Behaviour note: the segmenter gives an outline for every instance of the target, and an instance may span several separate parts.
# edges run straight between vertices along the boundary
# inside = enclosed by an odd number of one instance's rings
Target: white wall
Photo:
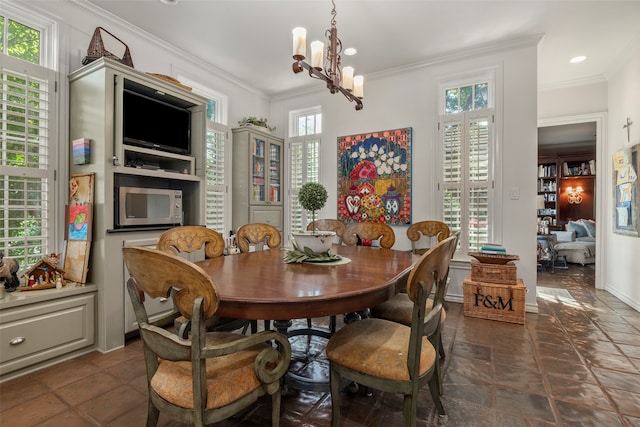
[[[627,131],[622,127],[628,117],[640,124],[640,105],[637,101],[640,97],[640,43],[633,43],[630,47],[625,58],[621,58],[608,75],[606,81],[582,86],[540,92],[538,99],[538,115],[540,119],[588,115],[592,113],[606,113],[604,145],[598,153],[598,185],[603,185],[597,196],[598,204],[602,203],[601,211],[603,215],[598,214],[599,232],[604,241],[597,248],[598,264],[597,276],[602,278],[602,287],[636,309],[640,311],[640,266],[638,262],[640,250],[640,238],[632,237],[613,233],[613,175],[611,166],[613,153],[619,149],[640,143],[640,126],[631,126],[631,141],[627,143]]]
[[[437,218],[435,175],[438,160],[435,156],[437,133],[437,92],[439,80],[490,67],[497,67],[503,78],[503,85],[497,88],[497,103],[502,106],[502,116],[496,118],[498,141],[501,147],[503,171],[502,183],[503,208],[501,213],[503,242],[508,251],[519,255],[518,274],[528,287],[527,306],[530,311],[536,311],[535,289],[536,277],[535,248],[535,228],[536,162],[530,160],[537,158],[537,95],[536,70],[537,64],[536,39],[527,44],[486,54],[481,57],[471,56],[403,71],[398,74],[365,79],[364,110],[356,112],[353,105],[339,94],[331,95],[319,81],[318,92],[274,101],[271,107],[271,117],[285,121],[288,111],[320,104],[323,112],[322,169],[322,181],[330,191],[330,195],[323,213],[327,217],[337,217],[337,195],[335,190],[337,186],[337,140],[339,136],[404,127],[413,127],[412,181],[413,221]],[[462,301],[462,282],[469,271],[469,262],[455,262],[448,299]],[[406,235],[406,227],[395,227],[396,237],[395,249],[409,249],[410,245]],[[519,189],[520,197],[516,201],[510,198],[512,189]]]
[[[613,233],[613,175],[611,166],[613,153],[622,148],[627,148],[640,142],[640,79],[640,43],[636,43],[630,47],[630,53],[627,61],[609,77],[608,101],[609,107],[609,142],[606,152],[606,162],[609,167],[605,177],[605,203],[607,214],[604,219],[605,223],[603,228],[607,235],[608,246],[604,254],[606,267],[605,276],[605,289],[640,312],[640,237],[633,237]],[[622,128],[628,116],[634,123],[631,127],[631,141],[627,142],[627,130]],[[640,198],[640,193],[635,195]]]

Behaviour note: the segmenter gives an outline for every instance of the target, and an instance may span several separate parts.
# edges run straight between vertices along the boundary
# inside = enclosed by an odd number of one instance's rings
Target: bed
[[[595,222],[590,220],[580,220],[576,221],[570,221],[567,225],[567,231],[552,231],[557,237],[557,242],[554,247],[558,258],[564,257],[568,263],[575,263],[583,265],[595,263],[596,248],[595,237]]]

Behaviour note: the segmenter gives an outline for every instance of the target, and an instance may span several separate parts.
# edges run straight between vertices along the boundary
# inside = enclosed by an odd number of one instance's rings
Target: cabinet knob
[[[18,345],[24,342],[25,340],[25,338],[23,337],[14,337],[16,338],[12,338],[9,342],[10,345]]]

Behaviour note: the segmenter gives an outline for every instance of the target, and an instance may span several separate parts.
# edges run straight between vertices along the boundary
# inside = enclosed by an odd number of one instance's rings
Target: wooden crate
[[[471,280],[469,275],[463,283],[464,307],[464,315],[466,316],[521,324],[525,324],[525,300],[527,289],[521,279],[518,280],[516,285],[510,285],[481,282]]]
[[[517,283],[517,268],[515,264],[511,263],[503,264],[504,265],[476,262],[471,262],[471,280],[481,282],[516,285]]]

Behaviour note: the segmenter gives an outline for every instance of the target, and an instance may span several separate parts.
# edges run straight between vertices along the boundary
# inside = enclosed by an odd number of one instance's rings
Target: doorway
[[[590,147],[594,150],[596,175],[605,176],[608,168],[604,155],[606,122],[606,113],[597,113],[577,116],[558,117],[538,120],[538,129],[539,139],[538,148],[539,152],[553,152],[560,153],[578,150],[585,151],[585,147]],[[606,234],[601,229],[601,221],[597,221],[598,218],[604,218],[604,203],[606,199],[603,184],[606,179],[595,179],[594,192],[595,202],[594,206],[595,228],[595,236],[597,236],[595,243],[595,289],[604,289],[604,273],[602,267],[601,258],[597,255],[602,253]]]

